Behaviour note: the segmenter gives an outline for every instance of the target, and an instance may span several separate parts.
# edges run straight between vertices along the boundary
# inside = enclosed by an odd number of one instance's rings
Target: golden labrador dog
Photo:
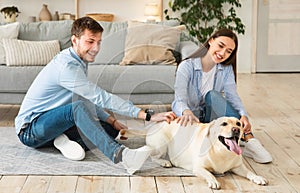
[[[220,189],[220,184],[213,174],[223,174],[224,172],[231,171],[237,175],[242,176],[259,185],[267,185],[268,181],[262,177],[255,174],[248,169],[244,164],[242,158],[242,151],[239,145],[239,141],[242,135],[242,124],[237,118],[229,117],[222,117],[207,124],[197,123],[183,127],[175,120],[170,124],[163,122],[153,124],[144,130],[123,130],[120,132],[121,136],[130,138],[145,135],[146,139],[146,144],[153,149],[153,153],[151,155],[152,160],[164,167],[170,167],[174,166],[183,168],[192,171],[196,176],[203,177],[207,182],[209,187],[213,189]],[[161,158],[167,153],[169,160],[163,159]]]

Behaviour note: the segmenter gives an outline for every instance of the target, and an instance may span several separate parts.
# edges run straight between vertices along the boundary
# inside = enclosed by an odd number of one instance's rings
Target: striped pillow
[[[13,39],[3,39],[3,46],[5,50],[6,54],[6,65],[9,66],[27,66],[42,65],[46,65],[55,55],[59,53],[60,49],[59,41],[57,40],[45,41],[29,41]]]
[[[13,22],[15,23],[3,24],[5,25],[0,24],[0,64],[5,64],[6,62],[5,56],[5,52],[4,48],[2,44],[2,39],[6,38],[7,39],[17,39],[19,32],[19,23],[17,22]]]

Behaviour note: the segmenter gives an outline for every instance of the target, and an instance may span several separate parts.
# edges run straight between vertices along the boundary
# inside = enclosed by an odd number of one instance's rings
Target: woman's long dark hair
[[[232,52],[230,56],[226,60],[221,63],[223,65],[232,65],[235,77],[236,80],[237,71],[236,66],[236,57],[238,46],[238,39],[235,33],[233,31],[224,28],[217,31],[203,44],[193,53],[188,57],[186,58],[192,58],[201,57],[205,55],[209,49],[210,48],[209,41],[218,37],[223,36],[231,38],[235,43],[235,48]]]

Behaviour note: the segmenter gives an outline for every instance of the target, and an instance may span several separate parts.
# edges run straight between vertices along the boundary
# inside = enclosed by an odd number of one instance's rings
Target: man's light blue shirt
[[[117,96],[107,92],[88,80],[87,76],[88,64],[81,60],[72,47],[70,47],[62,51],[51,60],[41,71],[33,82],[24,98],[18,114],[15,120],[16,133],[19,133],[23,125],[30,122],[44,112],[51,110],[60,106],[68,104],[79,97],[90,101],[100,108],[100,109],[106,109],[119,114],[136,118],[141,109],[133,105],[130,101],[126,101]],[[109,117],[108,113],[102,110],[99,118],[104,121]]]
[[[192,58],[183,61],[178,67],[176,74],[176,79],[174,87],[175,89],[175,98],[172,104],[172,109],[177,116],[182,116],[183,110],[189,109],[193,112],[195,116],[200,117],[200,112],[203,108],[203,104],[200,103],[203,99],[203,96],[201,92],[202,76],[202,64],[200,58]],[[213,89],[219,92],[224,92],[225,97],[238,112],[241,116],[243,115],[247,116],[247,114],[240,98],[237,92],[235,79],[233,69],[231,65],[225,66],[217,63],[217,67],[214,79],[214,84]]]

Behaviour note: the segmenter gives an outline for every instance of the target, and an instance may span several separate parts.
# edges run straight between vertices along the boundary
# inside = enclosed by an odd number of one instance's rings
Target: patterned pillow
[[[6,62],[7,66],[22,66],[45,65],[57,54],[59,53],[60,49],[59,41],[57,40],[45,41],[29,41],[13,39],[3,39],[3,44],[6,54]]]

